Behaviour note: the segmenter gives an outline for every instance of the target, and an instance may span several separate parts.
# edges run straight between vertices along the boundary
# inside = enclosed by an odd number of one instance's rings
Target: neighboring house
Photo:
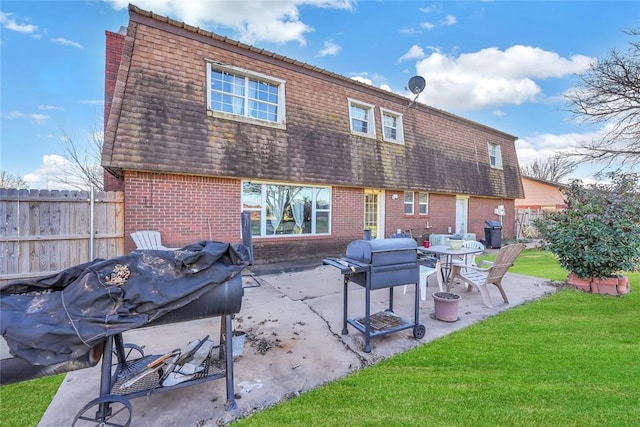
[[[522,183],[526,197],[515,199],[516,215],[516,238],[534,238],[538,236],[537,228],[535,226],[535,220],[544,218],[545,212],[557,211],[566,207],[562,193],[563,184],[525,176],[522,176]]]
[[[107,32],[105,91],[105,133],[102,164],[111,175],[107,181],[108,188],[125,191],[125,234],[140,230],[160,230],[164,246],[178,246],[202,239],[240,242],[240,212],[250,211],[256,262],[344,254],[347,243],[363,237],[363,230],[370,229],[374,238],[387,237],[399,229],[423,233],[428,222],[433,233],[452,231],[475,233],[478,240],[484,237],[485,220],[496,220],[504,205],[504,237],[514,236],[515,199],[524,197],[513,136],[463,118],[419,103],[411,104],[407,98],[316,67],[130,6],[130,21],[125,34]],[[127,249],[134,249],[133,242],[127,237]]]
[[[565,202],[561,191],[564,186],[563,184],[530,177],[526,176],[522,176],[522,183],[524,190],[524,198],[516,198],[515,203],[516,209],[526,209],[548,211],[552,211],[565,208]]]

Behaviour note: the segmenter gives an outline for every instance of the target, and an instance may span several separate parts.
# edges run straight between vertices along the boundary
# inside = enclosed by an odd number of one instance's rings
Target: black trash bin
[[[487,227],[484,228],[485,234],[485,246],[492,248],[500,248],[502,244],[502,225],[500,222],[492,220],[485,220]]]

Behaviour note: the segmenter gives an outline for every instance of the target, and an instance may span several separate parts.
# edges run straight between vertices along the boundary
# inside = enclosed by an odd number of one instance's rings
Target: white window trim
[[[406,196],[407,194],[411,194],[411,212],[405,212],[404,207],[403,208],[404,215],[414,215],[415,213],[415,192],[405,191],[403,195],[404,199],[403,199],[405,208],[408,204],[410,203],[406,201]]]
[[[207,115],[232,120],[252,123],[286,129],[286,112],[285,91],[286,81],[260,73],[221,63],[215,60],[205,59],[206,71]],[[227,113],[211,109],[211,73],[212,67],[220,71],[225,71],[262,81],[278,86],[278,90],[277,121],[275,122],[260,119],[247,116]]]
[[[403,117],[402,114],[388,109],[380,108],[381,123],[383,140],[386,142],[388,142],[400,144],[404,144]],[[392,139],[386,138],[384,130],[385,125],[384,120],[385,115],[396,117],[397,121],[396,134],[396,139]]]
[[[489,142],[487,143],[488,153],[488,158],[490,167],[493,168],[502,170],[503,166],[501,152],[501,146],[498,144],[493,144]],[[495,164],[492,164],[492,160],[491,162],[492,154],[495,158]]]
[[[429,213],[429,193],[427,192],[419,192],[418,195],[418,199],[419,209],[418,211],[419,215],[428,215]],[[420,199],[421,194],[426,194],[427,201],[423,203]],[[424,205],[426,208],[424,213],[420,211],[420,207]]]
[[[348,100],[349,124],[350,130],[352,134],[371,138],[375,138],[376,136],[375,116],[374,105],[359,101],[351,98],[347,98]],[[363,109],[368,110],[368,132],[366,133],[361,132],[353,130],[352,120],[351,109],[352,105]]]

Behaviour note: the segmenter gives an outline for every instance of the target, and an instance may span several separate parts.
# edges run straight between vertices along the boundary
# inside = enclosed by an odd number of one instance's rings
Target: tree
[[[576,162],[569,159],[567,156],[557,155],[551,157],[543,160],[536,160],[532,163],[528,165],[520,166],[521,173],[528,177],[557,183],[569,175],[575,170],[577,166]]]
[[[103,142],[103,134],[99,125],[94,125],[90,130],[90,135],[88,143],[83,146],[78,139],[63,130],[62,135],[57,142],[62,151],[62,155],[67,161],[62,167],[63,177],[56,179],[61,183],[76,187],[80,189],[93,188],[100,190],[104,190],[104,182],[103,184],[104,173],[101,163],[101,157]]]
[[[605,133],[603,137],[593,141],[587,141],[575,147],[575,151],[567,154],[582,160],[593,162],[603,162],[635,165],[640,162],[640,41],[629,41],[630,48],[624,53],[613,49],[606,58],[593,64],[591,68],[583,74],[578,76],[579,82],[577,87],[565,95],[569,106],[569,110],[577,118],[585,122],[604,125]],[[640,36],[640,30],[624,31],[632,37]]]
[[[28,188],[28,185],[25,179],[21,176],[13,175],[1,169],[0,174],[0,188],[14,188],[21,189]]]
[[[562,190],[567,208],[561,211],[550,212],[543,218],[534,221],[542,241],[542,247],[554,253],[562,267],[584,279],[593,277],[602,279],[627,272],[638,271],[640,264],[640,201],[638,195],[640,174],[634,173],[625,174],[617,171],[606,174],[610,183],[596,183],[585,185],[579,180],[574,180]]]

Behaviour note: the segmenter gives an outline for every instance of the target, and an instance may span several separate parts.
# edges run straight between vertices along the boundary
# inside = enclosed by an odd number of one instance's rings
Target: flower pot
[[[448,292],[436,292],[432,294],[435,310],[434,316],[437,320],[453,322],[458,320],[458,307],[461,297],[456,294]]]

